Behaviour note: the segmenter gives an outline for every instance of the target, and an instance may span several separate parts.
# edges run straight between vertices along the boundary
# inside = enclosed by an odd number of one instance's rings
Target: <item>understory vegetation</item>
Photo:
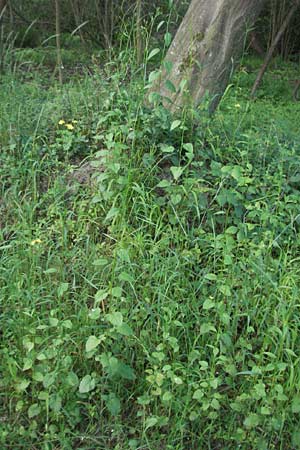
[[[139,450],[260,449],[300,449],[300,368],[299,364],[300,284],[300,137],[299,132],[300,104],[293,101],[290,80],[297,78],[298,64],[274,61],[255,100],[249,101],[249,93],[261,61],[245,56],[214,117],[209,119],[203,110],[187,111],[175,118],[162,106],[150,107],[143,104],[149,75],[135,68],[128,50],[106,62],[91,53],[80,54],[82,65],[75,70],[67,69],[63,87],[50,75],[51,55],[41,55],[41,50],[24,49],[17,54],[18,70],[9,71],[1,77],[0,104],[0,232],[1,382],[0,449],[100,449]],[[72,67],[74,48],[64,55]]]

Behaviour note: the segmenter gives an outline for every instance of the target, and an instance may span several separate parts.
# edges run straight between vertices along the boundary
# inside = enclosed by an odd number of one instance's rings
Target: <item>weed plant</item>
[[[0,213],[1,382],[0,447],[4,449],[170,449],[300,449],[299,288],[299,201],[300,197],[299,106],[282,94],[281,84],[271,84],[272,71],[266,78],[264,95],[250,104],[248,98],[249,74],[241,68],[213,120],[206,120],[199,111],[196,117],[173,118],[163,107],[149,108],[143,106],[143,82],[127,81],[125,60],[116,62],[59,88],[53,83],[46,87],[43,73],[26,82],[7,76],[2,79],[0,108],[1,182]],[[89,170],[83,182],[79,172]]]

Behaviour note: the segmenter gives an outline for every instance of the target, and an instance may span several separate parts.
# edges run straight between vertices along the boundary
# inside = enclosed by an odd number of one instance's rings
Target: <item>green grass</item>
[[[299,285],[299,201],[300,197],[299,104],[291,102],[285,67],[270,70],[256,102],[249,102],[249,88],[256,73],[238,72],[215,117],[209,121],[200,114],[197,123],[184,118],[171,130],[172,119],[162,107],[149,111],[141,105],[143,90],[140,82],[125,82],[118,62],[81,79],[75,78],[60,88],[40,73],[25,82],[19,76],[3,78],[0,103],[1,184],[0,213],[1,384],[0,447],[10,449],[175,449],[300,449]],[[77,184],[74,171],[83,158],[97,168],[88,184]],[[281,78],[273,83],[274,70]]]

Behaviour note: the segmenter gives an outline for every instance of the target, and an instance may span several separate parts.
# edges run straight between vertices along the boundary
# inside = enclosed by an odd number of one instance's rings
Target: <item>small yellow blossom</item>
[[[74,130],[74,126],[71,124],[66,124],[65,127],[69,130]]]
[[[31,241],[31,246],[37,245],[42,243],[43,242],[39,239],[35,239]]]
[[[236,109],[237,108],[241,108],[241,105],[239,104],[235,104]]]
[[[65,123],[66,122],[62,119],[60,120],[59,120],[58,124],[60,125],[64,125]]]

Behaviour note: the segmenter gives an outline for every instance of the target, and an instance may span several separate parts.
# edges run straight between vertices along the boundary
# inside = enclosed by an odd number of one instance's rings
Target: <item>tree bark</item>
[[[177,32],[164,61],[161,76],[151,90],[170,100],[164,104],[174,112],[189,101],[196,107],[209,95],[209,109],[211,113],[216,109],[225,90],[237,59],[242,51],[247,30],[253,23],[258,16],[266,0],[193,0]]]
[[[264,62],[258,74],[254,84],[251,92],[251,96],[254,97],[257,90],[263,78],[265,72],[271,60],[273,54],[277,46],[287,27],[296,11],[300,6],[300,0],[296,0],[293,6],[290,10],[282,24],[271,45],[268,51]]]

